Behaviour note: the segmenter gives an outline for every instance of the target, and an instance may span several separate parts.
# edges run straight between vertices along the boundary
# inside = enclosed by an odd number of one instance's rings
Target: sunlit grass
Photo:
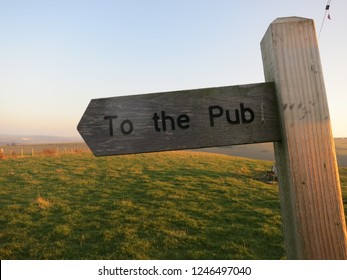
[[[261,180],[271,167],[271,162],[250,160],[220,155],[190,152],[169,152],[112,157],[96,158],[87,153],[77,154],[68,154],[50,157],[45,156],[0,160],[0,259],[279,259],[284,258],[283,239],[277,186],[267,184]],[[344,196],[346,199],[346,169],[341,169],[341,176]]]

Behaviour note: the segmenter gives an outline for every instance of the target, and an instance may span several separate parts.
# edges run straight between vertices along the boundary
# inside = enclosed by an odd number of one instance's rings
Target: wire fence
[[[51,155],[55,155],[65,153],[73,153],[90,152],[88,146],[84,143],[63,143],[59,144],[47,144],[25,145],[10,145],[0,146],[0,159],[11,158],[15,158],[33,156],[44,155],[48,156]]]

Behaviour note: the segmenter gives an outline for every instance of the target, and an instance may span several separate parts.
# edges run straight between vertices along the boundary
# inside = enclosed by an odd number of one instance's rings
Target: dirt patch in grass
[[[36,200],[36,202],[38,205],[40,209],[46,209],[51,207],[51,202],[50,202],[42,197],[40,196],[38,196]]]

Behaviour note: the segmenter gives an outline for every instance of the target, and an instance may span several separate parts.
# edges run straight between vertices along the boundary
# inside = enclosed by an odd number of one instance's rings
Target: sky
[[[278,17],[297,16],[314,19],[318,35],[324,16],[327,0],[265,0],[261,1],[251,0],[236,1],[230,0],[88,0],[41,0],[0,0],[0,134],[33,135],[78,136],[77,125],[91,99],[127,95],[264,82],[264,78],[260,47],[260,42],[270,23]],[[347,0],[332,0],[329,12],[332,20],[326,19],[318,41],[329,105],[334,137],[347,137],[347,87],[346,83],[347,47]]]

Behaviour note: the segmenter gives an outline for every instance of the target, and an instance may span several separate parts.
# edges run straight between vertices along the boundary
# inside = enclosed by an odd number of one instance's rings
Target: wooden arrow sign
[[[127,96],[97,99],[92,99],[78,125],[78,130],[89,147],[96,156],[114,155],[173,150],[189,149],[276,141],[280,141],[280,133],[274,85],[273,83],[262,83],[248,85],[221,87]]]

